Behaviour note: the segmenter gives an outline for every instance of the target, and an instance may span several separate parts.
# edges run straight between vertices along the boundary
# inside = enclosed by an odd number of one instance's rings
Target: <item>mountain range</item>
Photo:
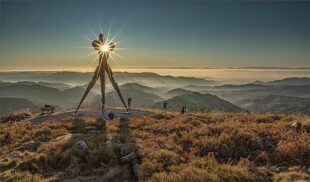
[[[199,108],[205,108],[217,111],[242,112],[246,111],[266,113],[266,112],[277,113],[298,113],[309,114],[309,107],[308,103],[310,96],[310,78],[290,78],[265,82],[259,81],[251,83],[238,85],[234,84],[215,85],[215,81],[189,77],[179,77],[163,76],[151,73],[115,73],[116,81],[121,80],[119,84],[125,100],[131,96],[133,106],[147,106],[161,108],[163,100],[168,100],[168,105],[170,110],[179,110],[182,105],[187,106],[189,111],[195,111]],[[2,98],[0,112],[3,113],[26,107],[35,110],[45,104],[55,105],[58,110],[76,107],[87,86],[91,73],[63,72],[6,72],[0,74],[0,98]],[[101,104],[100,85],[97,83],[85,99],[84,106],[97,106]],[[106,102],[107,106],[123,106],[119,98],[109,82],[107,82],[106,89]]]

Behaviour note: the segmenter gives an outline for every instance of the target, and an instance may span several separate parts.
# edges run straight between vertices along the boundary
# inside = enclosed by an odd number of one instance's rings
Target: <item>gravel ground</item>
[[[71,117],[86,118],[94,118],[99,117],[99,114],[100,110],[98,109],[83,109],[78,112],[77,116],[74,116],[74,111],[72,110],[73,111],[58,112],[51,114],[37,115],[39,116],[30,119],[31,122],[36,123],[54,120],[61,120],[65,118]],[[106,119],[108,114],[111,111],[113,111],[115,115],[116,118],[122,117],[124,118],[128,118],[134,116],[141,116],[150,114],[150,112],[145,111],[137,109],[132,109],[129,115],[125,109],[109,108],[107,108],[105,114]]]

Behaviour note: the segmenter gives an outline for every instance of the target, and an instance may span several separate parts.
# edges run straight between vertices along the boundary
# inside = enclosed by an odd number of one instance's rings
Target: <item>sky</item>
[[[261,1],[134,1],[45,1],[12,1],[1,1],[0,42],[0,70],[93,70],[97,64],[96,54],[91,47],[91,43],[101,31],[107,36],[110,29],[110,39],[116,35],[117,49],[109,60],[112,67],[117,68],[140,67],[193,67],[198,68],[211,67],[216,68],[239,67],[310,67],[310,1],[275,1],[271,2]]]

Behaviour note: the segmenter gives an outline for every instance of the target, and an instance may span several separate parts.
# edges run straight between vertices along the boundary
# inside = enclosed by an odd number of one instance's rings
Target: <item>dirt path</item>
[[[36,123],[54,120],[61,120],[65,118],[71,117],[86,118],[94,118],[99,117],[99,110],[97,109],[84,109],[79,111],[77,116],[74,116],[74,111],[72,110],[70,111],[58,112],[51,114],[39,115],[36,117],[30,119],[31,122]],[[132,109],[129,115],[125,109],[109,108],[106,109],[106,110],[105,117],[107,118],[108,113],[111,111],[113,111],[116,117],[117,118],[121,117],[126,118],[134,116],[141,116],[150,114],[150,112],[145,111],[137,109]]]

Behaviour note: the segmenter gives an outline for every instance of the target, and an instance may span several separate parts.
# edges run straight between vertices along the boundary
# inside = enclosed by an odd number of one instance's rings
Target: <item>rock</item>
[[[23,151],[27,149],[23,146],[20,146],[14,149],[17,151]]]
[[[83,140],[78,140],[80,141],[76,142],[76,144],[75,144],[77,148],[81,149],[82,150],[86,150],[88,147],[85,141]]]
[[[126,163],[131,161],[136,160],[137,156],[135,152],[134,151],[120,158],[121,162]]]
[[[303,125],[299,122],[296,122],[292,124],[292,128],[296,131],[299,132],[301,130],[302,126]]]
[[[112,145],[116,145],[120,143],[120,139],[118,135],[116,135],[112,136],[112,139],[110,141],[110,142]]]
[[[131,147],[124,147],[124,145],[121,149],[120,154],[121,152],[121,156],[125,156],[127,154],[131,153],[133,150],[132,151]]]
[[[23,145],[24,146],[26,150],[32,151],[36,151],[38,148],[38,147],[43,143],[39,141],[33,142],[35,141],[30,141],[32,142],[29,142]]]
[[[139,178],[140,174],[140,168],[138,164],[136,163],[135,162],[132,166],[134,173],[137,178]],[[139,181],[139,180],[138,179],[138,181]]]
[[[14,159],[18,159],[19,157],[19,159],[23,158],[23,155],[18,152],[13,152],[15,151],[11,152],[8,156],[9,158]]]
[[[17,151],[26,151],[24,150],[32,151],[36,151],[38,147],[42,144],[42,142],[36,141],[37,142],[31,141],[30,142],[23,144],[23,145],[16,148],[14,149]]]
[[[5,164],[1,164],[0,167],[0,171],[5,171],[16,166],[17,164],[17,163],[14,159],[14,161],[9,162],[11,163]]]
[[[71,134],[65,134],[67,135],[60,136],[52,140],[54,141],[63,140],[67,140],[72,138],[74,136]]]
[[[45,129],[42,130],[37,132],[36,135],[38,136],[43,135],[47,135],[51,134],[51,129],[49,128]]]
[[[277,168],[277,171],[280,172],[288,171],[288,167],[284,166],[281,166]]]

